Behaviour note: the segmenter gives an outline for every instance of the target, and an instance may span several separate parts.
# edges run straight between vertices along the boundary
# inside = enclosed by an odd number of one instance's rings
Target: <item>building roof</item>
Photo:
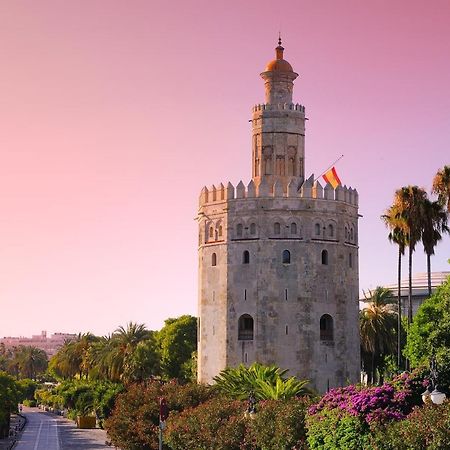
[[[427,273],[418,273],[413,275],[412,284],[412,288],[413,296],[419,296],[428,297],[428,277]],[[450,275],[450,271],[445,271],[441,272],[431,272],[431,285],[433,291],[438,287],[444,283]],[[409,283],[409,279],[408,278],[401,280],[401,296],[408,296]],[[390,289],[395,293],[397,292],[397,282],[384,286]]]

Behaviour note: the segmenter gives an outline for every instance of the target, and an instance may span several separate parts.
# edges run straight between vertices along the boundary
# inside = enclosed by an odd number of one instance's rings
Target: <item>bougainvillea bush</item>
[[[353,385],[342,388],[333,389],[322,397],[318,403],[310,407],[307,418],[308,442],[311,449],[369,449],[373,448],[369,438],[371,432],[383,427],[392,422],[403,420],[419,401],[418,389],[424,390],[416,374],[402,374],[391,382],[378,387],[360,387]]]
[[[162,384],[157,381],[153,381],[128,386],[127,391],[117,397],[112,415],[105,423],[105,427],[113,444],[124,450],[149,450],[158,448],[159,416],[159,406],[158,399],[163,396],[166,400],[171,412],[181,411],[187,408],[196,406],[210,398],[213,394],[211,388],[194,383],[183,385],[173,382]]]

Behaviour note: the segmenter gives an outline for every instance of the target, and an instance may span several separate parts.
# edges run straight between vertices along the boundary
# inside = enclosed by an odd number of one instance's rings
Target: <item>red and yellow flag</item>
[[[334,189],[338,186],[342,184],[337,174],[335,167],[334,166],[323,175],[323,180],[324,178],[325,182],[331,184]]]

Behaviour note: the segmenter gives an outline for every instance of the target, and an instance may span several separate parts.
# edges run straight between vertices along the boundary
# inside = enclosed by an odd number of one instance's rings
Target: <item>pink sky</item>
[[[0,305],[0,336],[38,333],[42,330],[105,334],[132,319],[157,330],[166,318],[197,311],[197,232],[195,218],[199,191],[203,185],[251,180],[250,106],[264,101],[263,82],[258,75],[273,56],[279,28],[282,32],[285,57],[299,74],[293,97],[307,109],[306,172],[318,174],[342,153],[346,155],[336,168],[343,182],[359,189],[360,202],[360,289],[365,289],[396,280],[396,249],[387,242],[385,229],[379,217],[390,203],[395,189],[410,183],[429,188],[436,170],[450,162],[450,4],[447,0],[418,1],[380,0],[366,3],[359,0],[271,1],[83,1],[31,0],[0,3]],[[450,239],[446,237],[433,260],[433,270],[449,270]],[[415,272],[425,272],[425,259],[421,246],[415,256]]]

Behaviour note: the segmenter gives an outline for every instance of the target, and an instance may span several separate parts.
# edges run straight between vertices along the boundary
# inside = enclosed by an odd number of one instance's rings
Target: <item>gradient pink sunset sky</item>
[[[362,0],[232,1],[80,1],[0,1],[0,272],[0,336],[38,334],[41,330],[106,334],[132,320],[157,330],[168,317],[197,313],[197,226],[195,219],[201,186],[242,180],[247,184],[251,177],[251,106],[264,101],[264,86],[259,74],[273,55],[280,28],[286,57],[300,76],[295,83],[294,99],[307,110],[306,173],[318,175],[341,154],[346,155],[336,167],[343,183],[357,188],[360,196],[360,289],[396,281],[396,248],[388,243],[387,232],[379,217],[392,200],[395,189],[412,183],[429,189],[435,172],[450,161],[450,6],[449,0]],[[449,270],[450,238],[439,245],[432,263],[435,271]],[[426,259],[421,246],[417,247],[414,272],[425,272]]]

